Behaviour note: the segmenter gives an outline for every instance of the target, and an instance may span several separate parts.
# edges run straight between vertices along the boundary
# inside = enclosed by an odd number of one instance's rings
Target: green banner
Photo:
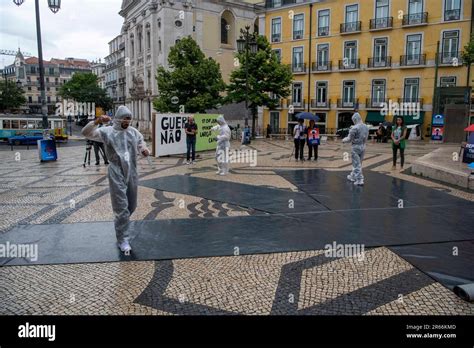
[[[217,114],[213,115],[209,114],[196,114],[194,115],[196,126],[197,124],[198,130],[196,144],[196,151],[200,151],[211,150],[216,149],[217,143],[213,140],[217,136],[217,132],[212,132],[211,129],[214,126],[218,124],[216,120],[219,115]]]

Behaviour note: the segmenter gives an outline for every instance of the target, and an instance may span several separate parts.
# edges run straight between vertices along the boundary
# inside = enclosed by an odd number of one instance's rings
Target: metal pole
[[[44,74],[44,68],[42,47],[41,32],[40,17],[39,0],[35,0],[36,20],[37,36],[38,52],[39,64],[40,82],[41,102],[41,106],[43,119],[44,139],[48,138],[47,133],[48,135],[48,119],[46,101],[45,79]]]
[[[439,114],[439,109],[438,111],[439,105],[439,100],[437,92],[439,64],[439,53],[440,43],[438,40],[437,45],[437,47],[435,59],[435,73],[434,84],[433,105],[433,114],[432,116]]]
[[[248,72],[249,54],[248,56],[249,50],[249,34],[248,29],[246,29],[245,38],[246,43],[245,47],[246,63],[246,93],[245,104],[246,112],[245,125],[247,128],[248,124],[248,112],[249,114],[248,105],[248,90],[249,86],[248,85]]]

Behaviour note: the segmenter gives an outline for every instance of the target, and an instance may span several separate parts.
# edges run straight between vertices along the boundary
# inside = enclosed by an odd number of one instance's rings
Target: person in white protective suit
[[[355,125],[351,128],[347,137],[343,139],[343,143],[352,142],[352,154],[351,152],[353,170],[346,178],[351,181],[356,185],[364,185],[364,177],[362,171],[362,163],[364,156],[365,152],[366,144],[369,134],[369,130],[368,126],[364,124],[360,115],[357,110],[352,117],[353,124]]]
[[[214,131],[219,131],[219,135],[215,139],[217,142],[216,154],[216,158],[218,170],[216,174],[224,176],[228,174],[229,170],[229,153],[230,147],[231,131],[225,120],[223,116],[218,116],[217,121],[218,125],[215,126],[211,129]]]
[[[137,168],[137,156],[140,154],[146,157],[150,155],[142,134],[135,128],[131,127],[132,115],[130,110],[125,106],[120,106],[118,109],[114,118],[112,127],[103,127],[99,128],[98,125],[110,122],[110,117],[106,116],[102,116],[91,122],[84,127],[82,131],[83,136],[91,140],[104,143],[105,151],[110,163],[108,170],[108,176],[112,206],[115,217],[114,222],[118,244],[121,251],[128,253],[131,251],[129,235],[129,222],[130,218],[137,206],[138,175]]]

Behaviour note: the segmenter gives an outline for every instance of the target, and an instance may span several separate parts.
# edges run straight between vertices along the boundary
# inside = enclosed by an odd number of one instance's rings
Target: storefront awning
[[[385,120],[385,116],[380,114],[380,111],[368,111],[365,123],[383,123]]]

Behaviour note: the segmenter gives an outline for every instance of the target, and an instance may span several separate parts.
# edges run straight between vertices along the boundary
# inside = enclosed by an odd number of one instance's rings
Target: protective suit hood
[[[362,124],[363,122],[361,117],[359,113],[357,112],[352,116],[352,120],[354,124],[355,125]]]
[[[222,126],[226,124],[226,122],[223,116],[221,115],[222,116],[218,116],[218,118],[216,120],[218,124]]]
[[[129,117],[133,119],[132,113],[131,112],[127,107],[122,105],[118,109],[113,120],[113,125],[114,129],[119,131],[123,131],[127,130],[121,127],[121,123],[122,123],[125,117]]]

